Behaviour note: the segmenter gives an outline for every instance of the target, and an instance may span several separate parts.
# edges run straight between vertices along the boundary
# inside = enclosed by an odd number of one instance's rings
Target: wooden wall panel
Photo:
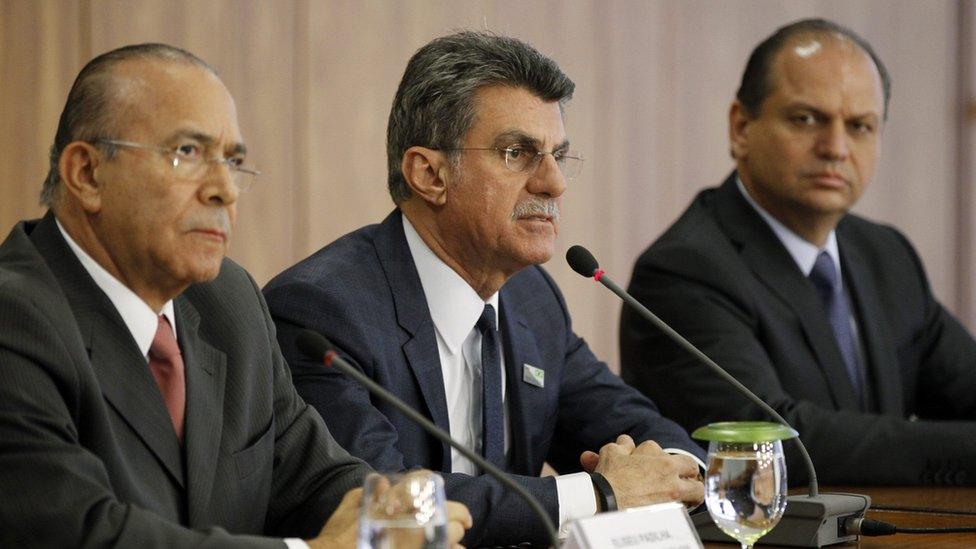
[[[81,0],[0,0],[0,232],[19,219],[39,215],[36,198],[47,164],[46,153],[71,79],[90,56],[130,42],[163,41],[187,48],[216,66],[237,101],[239,118],[254,161],[265,174],[256,189],[241,199],[239,224],[231,254],[261,282],[349,230],[381,220],[392,207],[386,191],[385,129],[390,104],[408,57],[428,40],[460,28],[487,28],[522,38],[556,59],[579,86],[566,118],[570,137],[588,160],[565,197],[558,256],[546,266],[564,290],[578,330],[615,367],[618,305],[604,290],[570,272],[560,256],[569,245],[580,242],[591,248],[618,282],[627,284],[633,260],[680,213],[699,189],[719,183],[733,165],[728,156],[726,116],[747,55],[759,39],[792,19],[815,15],[834,18],[862,33],[886,60],[894,80],[894,99],[878,175],[857,209],[903,229],[919,247],[936,291],[951,309],[973,311],[974,297],[963,282],[975,270],[957,248],[974,225],[975,212],[958,206],[966,186],[959,169],[974,162],[958,127],[960,42],[959,13],[973,2],[918,2],[911,0],[775,0],[599,1],[297,0]]]

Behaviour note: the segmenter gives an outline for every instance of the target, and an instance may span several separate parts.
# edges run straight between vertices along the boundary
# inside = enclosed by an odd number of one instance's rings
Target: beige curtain
[[[256,189],[243,198],[232,255],[261,282],[345,232],[379,220],[392,208],[385,189],[385,127],[390,102],[408,57],[428,40],[460,28],[486,28],[525,39],[556,59],[579,86],[566,118],[572,141],[588,160],[566,196],[559,254],[547,267],[565,291],[578,331],[616,368],[619,303],[602,289],[570,272],[560,255],[574,242],[590,247],[613,278],[626,285],[634,258],[680,213],[699,189],[719,183],[731,168],[727,144],[726,114],[748,53],[757,41],[783,24],[799,17],[825,16],[851,26],[873,43],[893,74],[894,94],[880,169],[858,209],[866,215],[896,225],[910,235],[925,260],[935,291],[949,307],[976,321],[969,278],[976,272],[976,261],[968,249],[976,230],[968,196],[973,193],[973,121],[961,122],[973,89],[973,0],[675,1],[494,1],[130,0],[0,0],[0,233],[20,219],[38,216],[37,193],[47,168],[47,153],[70,81],[86,59],[126,43],[162,41],[190,49],[216,66],[236,99],[241,123],[255,162],[265,173]]]

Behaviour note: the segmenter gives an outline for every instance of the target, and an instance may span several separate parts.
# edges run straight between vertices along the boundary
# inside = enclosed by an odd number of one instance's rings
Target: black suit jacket
[[[449,430],[448,411],[434,327],[417,271],[404,234],[400,211],[393,212],[382,224],[369,226],[346,235],[272,280],[264,291],[299,392],[328,419],[330,427],[342,445],[378,470],[393,471],[422,466],[444,473],[448,497],[467,504],[475,521],[464,540],[468,546],[515,543],[524,541],[547,542],[544,531],[522,499],[490,477],[451,474],[450,447],[427,435],[420,427],[383,402],[373,400],[359,383],[300,354],[293,340],[301,328],[318,330],[346,352],[365,373],[443,428]],[[559,518],[554,478],[538,478],[545,460],[562,472],[579,471],[579,454],[586,449],[596,450],[623,432],[639,441],[654,439],[663,447],[675,447],[703,453],[676,424],[662,417],[651,402],[626,385],[592,354],[587,345],[573,332],[568,311],[555,283],[540,267],[528,267],[511,278],[499,292],[499,321],[504,343],[511,436],[509,472],[544,504],[554,522]],[[545,370],[544,388],[523,380],[524,363]]]
[[[905,237],[892,228],[852,215],[845,216],[836,229],[844,280],[852,299],[868,373],[870,409],[862,412],[819,297],[771,229],[740,194],[733,174],[720,188],[704,190],[681,217],[638,259],[629,290],[643,303],[761,397],[797,428],[813,459],[822,482],[876,484],[976,484],[976,341],[934,298],[918,257]],[[622,314],[620,340],[623,379],[654,398],[664,412],[690,430],[713,420],[767,419],[761,411],[626,308]],[[791,482],[805,481],[807,476],[791,448],[788,462]]]
[[[281,540],[255,536],[310,537],[317,534],[346,491],[360,484],[367,467],[338,447],[317,413],[297,396],[275,340],[274,331],[263,300],[252,279],[238,266],[226,259],[216,280],[190,287],[174,303],[187,387],[185,446],[179,445],[160,393],[137,346],[116,309],[83,268],[59,232],[50,213],[42,221],[19,223],[0,247],[0,494],[0,546],[37,547],[119,546],[124,547],[284,547]]]

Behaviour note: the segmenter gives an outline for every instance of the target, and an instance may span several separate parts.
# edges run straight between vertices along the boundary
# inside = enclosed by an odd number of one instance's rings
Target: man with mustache
[[[0,491],[0,547],[351,547],[356,543],[359,490],[368,467],[336,444],[319,415],[298,397],[275,339],[274,328],[258,288],[244,269],[225,258],[239,197],[256,174],[247,167],[234,101],[212,68],[191,53],[160,43],[119,48],[93,59],[80,72],[68,96],[51,153],[51,167],[41,195],[49,210],[43,219],[18,223],[0,248]],[[462,507],[451,503],[450,537],[457,542],[470,519]]]
[[[298,331],[307,327],[325,334],[367,374],[509,474],[540,500],[556,524],[598,511],[593,479],[585,473],[539,478],[545,460],[561,472],[578,472],[581,466],[606,478],[620,508],[668,500],[698,504],[704,495],[694,458],[662,451],[662,447],[703,455],[682,429],[660,415],[652,403],[619,381],[573,331],[563,298],[540,264],[551,258],[558,226],[560,197],[580,167],[563,128],[563,110],[575,87],[553,61],[519,40],[478,32],[463,32],[435,40],[419,50],[409,62],[395,98],[388,126],[389,191],[397,207],[383,222],[347,234],[272,280],[264,291],[299,392],[328,419],[330,429],[343,446],[381,471],[424,466],[444,472],[448,495],[469,506],[476,525],[464,540],[470,546],[546,542],[545,532],[525,502],[389,406],[373,399],[357,382],[301,354],[293,344]]]
[[[869,44],[848,29],[824,20],[802,20],[779,29],[752,52],[729,116],[731,151],[737,168],[721,187],[703,191],[679,220],[638,259],[629,289],[635,296],[782,414],[798,430],[813,459],[821,482],[863,484],[975,484],[976,476],[976,341],[934,298],[916,252],[899,231],[849,213],[875,172],[890,95],[889,74]],[[689,429],[714,420],[766,420],[764,413],[636,315],[624,309],[620,336],[623,378],[656,400],[663,410]],[[805,482],[807,473],[791,448],[788,455],[791,482]]]

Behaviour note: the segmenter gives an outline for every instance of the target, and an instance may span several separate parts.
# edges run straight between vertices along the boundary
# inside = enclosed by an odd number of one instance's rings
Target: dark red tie
[[[185,409],[185,387],[184,366],[179,348],[172,329],[167,319],[163,315],[159,315],[157,330],[149,351],[149,369],[156,381],[172,421],[174,429],[178,438],[182,443]]]

